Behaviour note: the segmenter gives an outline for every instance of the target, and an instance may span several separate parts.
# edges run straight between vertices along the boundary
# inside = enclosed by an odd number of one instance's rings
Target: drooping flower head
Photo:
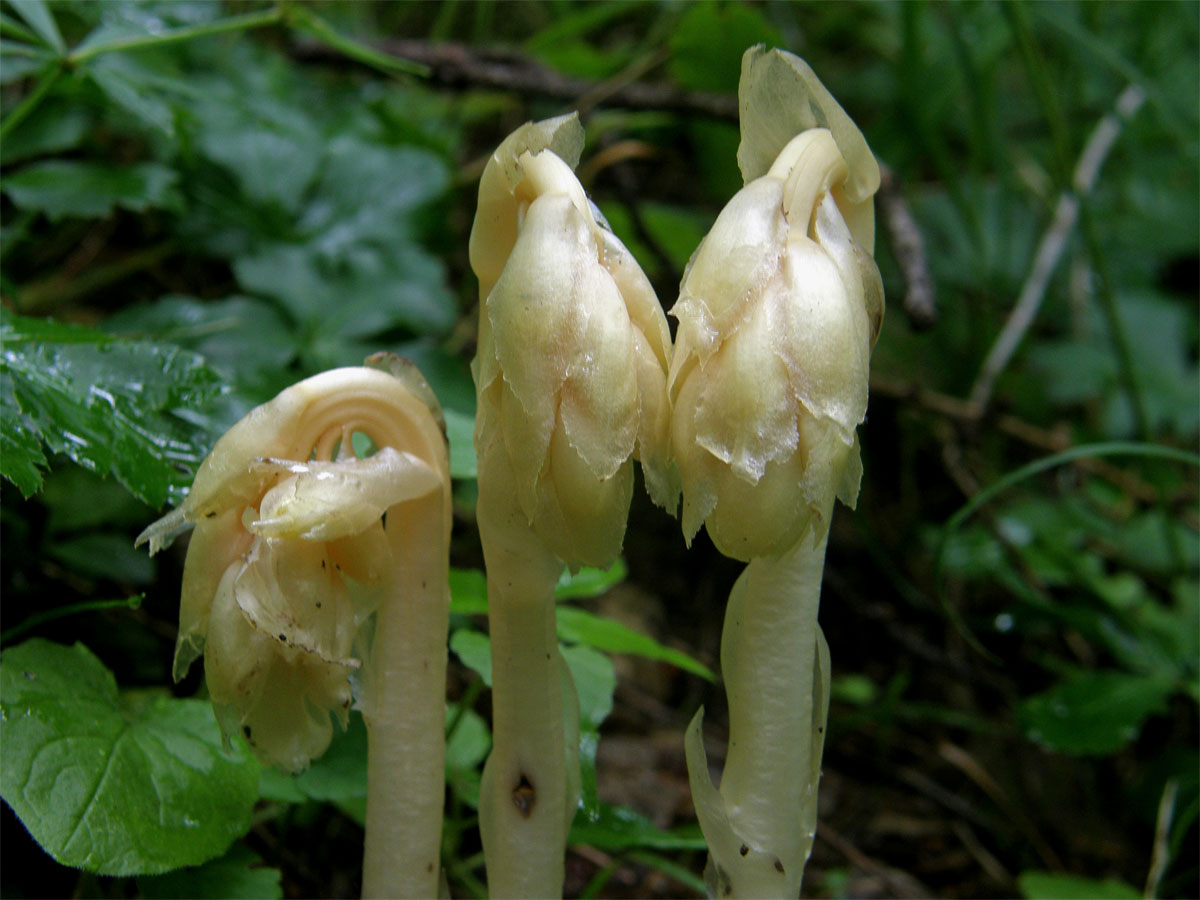
[[[520,508],[541,539],[568,565],[608,564],[620,549],[632,488],[631,458],[641,459],[652,498],[673,510],[676,501],[668,466],[665,376],[671,342],[664,315],[642,270],[590,203],[572,170],[583,147],[583,131],[574,115],[524,125],[508,137],[493,154],[481,178],[478,208],[470,239],[470,261],[480,281],[481,310],[478,354],[473,364],[479,400],[475,438],[483,472],[492,454],[500,454],[511,473]]]
[[[722,553],[743,560],[782,553],[807,533],[819,538],[827,528],[835,496],[853,506],[861,473],[855,432],[866,413],[869,357],[882,320],[884,293],[873,258],[874,227],[872,197],[879,184],[879,169],[861,134],[804,63],[793,55],[758,47],[745,53],[740,94],[743,137],[738,156],[747,185],[729,201],[688,265],[673,310],[680,323],[669,377],[673,440],[683,487],[683,529],[689,542],[703,524]]]
[[[153,554],[190,523],[195,525],[185,563],[174,671],[177,681],[202,653],[209,692],[224,732],[242,734],[262,759],[290,770],[300,769],[325,750],[332,736],[331,714],[345,726],[352,701],[351,676],[361,667],[367,647],[361,630],[395,576],[392,544],[384,514],[416,498],[448,514],[446,453],[437,401],[414,367],[398,364],[394,374],[366,367],[333,370],[302,381],[249,413],[219,440],[200,468],[185,503],[141,534]],[[352,450],[356,436],[378,449],[360,460]],[[446,514],[431,521],[431,527],[449,527]]]

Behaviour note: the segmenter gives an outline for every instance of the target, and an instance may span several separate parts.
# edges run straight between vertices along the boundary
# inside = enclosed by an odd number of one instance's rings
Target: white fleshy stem
[[[733,587],[726,613],[720,658],[731,713],[729,746],[719,792],[710,781],[701,731],[702,709],[693,720],[686,739],[687,764],[698,817],[710,851],[707,879],[711,897],[797,898],[816,827],[817,795],[828,705],[829,655],[817,619],[827,534],[814,547],[806,537],[781,557],[753,559]]]
[[[446,563],[448,530],[441,527],[444,497],[438,492],[392,509],[387,522],[387,533],[396,566],[396,576],[377,612],[369,675],[373,714],[365,714],[368,727],[368,783],[362,897],[397,897],[430,898],[438,896],[444,786],[445,725],[444,700],[446,683],[448,612]]]
[[[445,781],[445,702],[449,606],[448,567],[450,516],[446,447],[425,400],[417,394],[395,391],[390,380],[382,381],[372,373],[358,390],[315,400],[305,422],[317,438],[310,439],[320,459],[329,454],[336,435],[344,448],[353,432],[362,431],[377,445],[406,450],[435,464],[443,474],[443,488],[389,508],[384,527],[394,565],[376,615],[361,701],[368,737],[368,779],[362,897],[430,898],[438,896]],[[388,386],[382,398],[376,391],[376,385]]]
[[[494,898],[540,898],[561,896],[567,833],[576,803],[578,786],[577,746],[568,746],[567,735],[572,729],[564,714],[564,699],[572,701],[556,636],[554,588],[563,565],[534,534],[518,504],[507,461],[500,452],[481,457],[477,518],[487,571],[492,671],[493,748],[483,770],[480,803],[480,830],[486,862],[489,895]]]

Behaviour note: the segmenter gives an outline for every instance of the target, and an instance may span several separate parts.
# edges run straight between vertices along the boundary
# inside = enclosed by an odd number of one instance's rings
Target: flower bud
[[[519,507],[542,541],[570,566],[607,564],[620,550],[632,488],[632,457],[641,458],[652,498],[673,509],[675,501],[668,465],[666,370],[671,338],[657,298],[640,267],[598,215],[572,170],[582,146],[582,130],[574,116],[527,124],[508,137],[496,151],[481,178],[478,210],[470,238],[470,260],[480,282],[481,306],[478,353],[473,365],[478,395],[476,442],[482,471],[494,467],[487,457],[498,453],[511,476]]]
[[[852,201],[844,187],[852,181],[850,169],[831,131],[811,127],[785,144],[764,174],[752,180],[726,205],[686,269],[673,313],[680,321],[668,384],[673,405],[672,437],[683,486],[683,529],[689,541],[704,523],[720,552],[742,560],[784,552],[803,536],[825,534],[835,496],[853,506],[861,473],[855,429],[866,413],[869,357],[883,316],[882,286],[871,252],[873,217],[870,194]]]
[[[290,770],[300,769],[326,749],[332,736],[331,713],[345,726],[352,699],[350,678],[361,666],[360,628],[377,607],[395,568],[383,516],[394,505],[437,491],[442,482],[436,427],[426,403],[427,388],[369,368],[338,369],[300,382],[248,414],[224,435],[201,466],[186,501],[175,511],[152,525],[138,538],[156,552],[181,525],[196,524],[185,563],[175,667],[176,681],[203,652],[206,680],[217,717],[225,734],[241,733],[262,759]],[[350,449],[354,432],[368,434],[381,448],[368,458],[356,459]]]

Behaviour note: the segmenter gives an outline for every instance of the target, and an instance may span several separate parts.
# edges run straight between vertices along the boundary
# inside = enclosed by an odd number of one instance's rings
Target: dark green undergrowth
[[[490,665],[482,559],[474,527],[473,356],[477,289],[465,253],[482,159],[518,123],[582,106],[588,137],[580,176],[611,224],[638,256],[668,309],[694,247],[739,183],[736,121],[727,114],[745,47],[763,41],[803,55],[858,123],[894,181],[879,206],[877,252],[890,306],[875,356],[859,509],[835,515],[821,612],[835,670],[819,831],[804,890],[810,896],[1193,897],[1200,893],[1196,824],[1200,809],[1200,515],[1198,509],[1200,222],[1200,13],[1194,3],[863,3],[445,2],[439,3],[0,2],[0,593],[0,733],[4,896],[197,897],[357,896],[365,799],[365,730],[357,713],[323,758],[297,777],[263,769],[241,742],[223,745],[199,675],[170,682],[182,554],[134,551],[133,536],[182,496],[216,437],[252,407],[303,377],[387,350],[416,360],[447,410],[455,491],[444,864],[453,897],[486,893],[475,811],[489,736]],[[726,718],[717,651],[725,597],[739,569],[701,537],[686,551],[677,525],[640,495],[633,504],[624,560],[608,572],[585,570],[560,584],[559,637],[580,694],[584,790],[568,850],[567,896],[667,897],[703,893],[704,846],[687,797],[682,728],[702,703],[718,751]],[[447,40],[459,44],[469,64],[454,73],[410,60]],[[1010,353],[988,359],[1021,297],[1033,314]],[[937,294],[935,322],[905,302],[921,267]],[[483,61],[513,76],[504,90],[489,81]],[[897,227],[887,204],[904,204],[913,224]],[[622,86],[639,79],[662,90],[635,97]]]

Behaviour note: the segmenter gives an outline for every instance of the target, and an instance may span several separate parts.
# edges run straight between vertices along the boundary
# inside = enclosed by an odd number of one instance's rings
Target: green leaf
[[[119,533],[94,533],[68,538],[59,538],[47,546],[47,555],[65,565],[74,572],[87,577],[108,579],[130,585],[145,585],[154,581],[156,572],[156,562],[141,550],[135,548],[129,536]]]
[[[36,638],[5,651],[0,662],[0,683],[3,687],[0,720],[4,750],[0,771],[0,792],[38,842],[58,862],[106,875],[153,874],[214,859],[249,828],[260,766],[240,741],[223,751],[219,729],[208,703],[144,695],[119,695],[113,675],[82,644],[66,647]]]
[[[65,54],[66,48],[62,36],[52,15],[44,0],[16,0],[9,5],[46,44],[60,55]]]
[[[472,628],[462,628],[454,631],[450,638],[449,646],[462,663],[480,676],[486,686],[490,688],[492,684],[490,643],[487,635]]]
[[[137,880],[139,892],[147,900],[170,900],[174,898],[220,898],[235,897],[250,900],[279,900],[283,895],[280,870],[266,866],[258,855],[244,845],[237,844],[224,856],[197,867],[184,868],[164,875],[142,877]]]
[[[6,422],[18,421],[16,469],[10,472],[8,454],[0,462],[0,472],[19,486],[29,486],[31,436],[36,435],[40,444],[98,473],[111,474],[147,504],[159,508],[169,495],[180,499],[212,440],[202,429],[187,422],[186,415],[208,403],[219,391],[219,379],[196,355],[169,345],[119,341],[86,328],[13,315],[0,312],[0,374],[6,383],[0,397]]]
[[[9,165],[37,156],[61,152],[78,146],[84,139],[91,125],[91,116],[80,105],[49,99],[42,103],[10,133],[6,135],[0,146],[0,162]]]
[[[352,710],[345,732],[336,731],[328,749],[304,771],[294,776],[295,786],[306,796],[314,800],[335,802],[367,796],[367,755],[368,739],[366,726],[361,714]]]
[[[692,89],[730,93],[737,91],[741,69],[742,56],[747,47],[761,43],[771,46],[782,46],[782,39],[778,31],[768,22],[759,9],[740,3],[707,2],[692,5],[672,32],[669,43],[672,54],[670,65],[671,73],[679,84]]]
[[[1111,878],[1102,880],[1061,873],[1027,871],[1018,875],[1018,885],[1025,900],[1137,900],[1142,896],[1141,892],[1126,883]]]
[[[477,477],[477,463],[473,440],[474,418],[452,409],[443,409],[449,445],[449,464],[451,477],[457,479],[468,479]]]
[[[584,610],[569,606],[558,606],[558,638],[569,643],[578,643],[611,653],[627,653],[668,663],[711,681],[715,681],[715,674],[701,663],[684,652],[667,647],[650,637],[635,631],[616,621]]]
[[[3,180],[3,189],[17,207],[43,212],[52,220],[70,216],[86,218],[108,216],[116,206],[140,213],[152,207],[164,207],[177,201],[177,195],[174,188],[178,173],[168,167],[155,163],[142,163],[121,167],[85,162],[62,160],[49,160],[25,166]]]
[[[1166,712],[1167,701],[1175,689],[1174,679],[1168,677],[1146,676],[1114,671],[1080,672],[1045,692],[1023,700],[1017,713],[1028,739],[1051,749],[1077,755],[1103,755],[1116,752],[1138,736],[1143,723],[1149,716]]]
[[[587,646],[565,646],[560,649],[572,675],[579,701],[581,730],[598,731],[600,725],[613,709],[613,695],[616,684],[616,676],[611,660],[603,654]]]
[[[196,106],[197,149],[206,157],[226,170],[236,181],[244,195],[256,203],[275,204],[292,214],[299,210],[321,162],[322,138],[311,116],[300,107],[282,103],[271,97],[239,92],[235,84],[213,84],[213,96]]]
[[[449,575],[449,584],[451,592],[451,613],[461,615],[487,615],[487,592],[485,575],[482,571],[451,568]]]
[[[565,570],[556,584],[555,595],[557,601],[595,597],[601,595],[626,578],[628,570],[623,560],[619,558],[607,569],[582,566],[575,574]]]
[[[131,338],[171,342],[203,355],[211,367],[251,395],[251,400],[265,402],[286,385],[279,383],[281,372],[285,375],[296,354],[297,339],[283,315],[270,302],[238,296],[217,300],[202,300],[188,296],[166,295],[150,303],[124,308],[104,322],[106,332]]]
[[[598,807],[597,816],[590,821],[579,818],[571,825],[569,843],[573,845],[584,844],[610,852],[617,852],[640,847],[664,850],[704,850],[707,846],[697,824],[667,831],[659,828],[647,818],[626,807],[615,807],[602,803]]]
[[[580,735],[579,758],[581,781],[580,807],[584,815],[589,818],[597,816],[599,802],[597,789],[596,758],[599,740],[599,726],[612,710],[616,676],[611,660],[603,654],[585,646],[563,647],[561,651],[571,673],[579,706],[579,725]]]

